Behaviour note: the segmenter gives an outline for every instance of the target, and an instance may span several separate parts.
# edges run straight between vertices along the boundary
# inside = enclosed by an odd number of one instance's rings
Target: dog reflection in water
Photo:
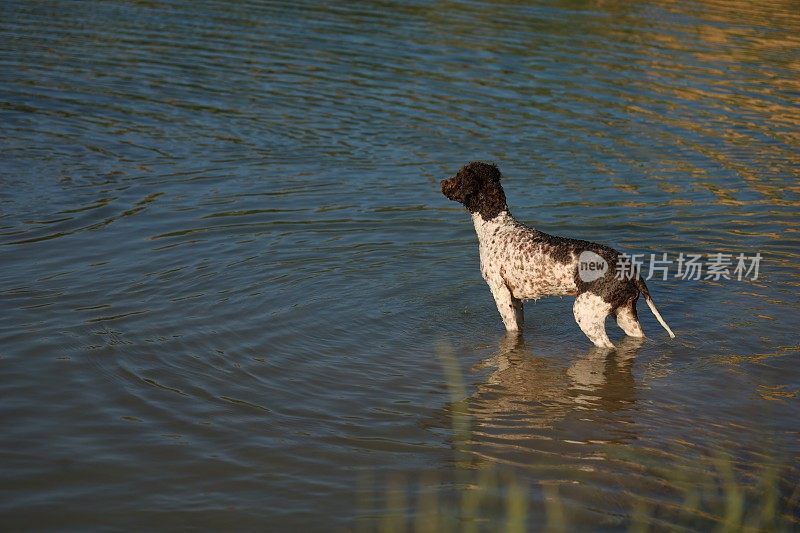
[[[634,405],[636,389],[631,369],[637,351],[644,341],[640,338],[625,337],[613,351],[593,347],[582,356],[578,356],[566,369],[555,360],[536,356],[526,346],[522,337],[515,334],[508,334],[501,341],[495,354],[474,366],[472,370],[491,369],[490,373],[469,400],[470,412],[476,424],[475,431],[497,434],[494,430],[515,428],[517,436],[524,427],[550,427],[554,422],[566,418],[573,411],[601,410],[606,412],[626,410]]]

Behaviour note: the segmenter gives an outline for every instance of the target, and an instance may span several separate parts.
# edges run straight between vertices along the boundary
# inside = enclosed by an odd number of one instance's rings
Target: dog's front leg
[[[491,279],[487,281],[504,324],[507,331],[521,331],[524,319],[523,304],[521,300],[514,297],[504,281]]]

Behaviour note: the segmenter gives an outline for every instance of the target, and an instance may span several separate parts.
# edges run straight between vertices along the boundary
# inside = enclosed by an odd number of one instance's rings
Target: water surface
[[[625,528],[633,499],[666,509],[678,501],[669,469],[699,480],[698,461],[723,450],[744,473],[779,463],[781,498],[788,500],[798,483],[798,459],[800,188],[800,13],[793,2],[488,2],[299,2],[5,1],[0,8],[0,416],[0,516],[5,527],[200,527],[321,530],[345,529],[382,511],[362,509],[358,480],[372,478],[379,494],[393,474],[408,479],[455,468],[449,392],[436,345],[452,346],[463,375],[472,423],[466,469],[500,464],[530,483],[530,509],[542,508],[542,483],[557,483],[575,527]],[[438,192],[438,181],[474,158],[499,163],[513,214],[545,231],[602,242],[630,253],[762,253],[760,277],[754,280],[652,280],[650,290],[677,337],[671,341],[641,303],[645,343],[626,341],[610,356],[592,350],[572,319],[570,297],[529,302],[523,342],[506,339],[488,290],[479,274],[476,241],[468,216]],[[621,332],[609,321],[612,340],[622,341]]]

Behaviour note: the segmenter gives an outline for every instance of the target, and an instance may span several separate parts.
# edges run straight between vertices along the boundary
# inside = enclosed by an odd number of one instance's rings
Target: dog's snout
[[[440,186],[441,186],[441,190],[444,195],[449,197],[454,184],[453,183],[452,178],[448,178],[441,181]]]

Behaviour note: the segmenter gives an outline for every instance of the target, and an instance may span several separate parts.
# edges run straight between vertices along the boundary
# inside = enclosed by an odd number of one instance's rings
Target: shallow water
[[[361,508],[358,484],[368,475],[381,491],[385,478],[449,471],[454,464],[449,391],[436,346],[452,346],[463,376],[472,423],[467,468],[503,464],[531,483],[531,508],[542,505],[541,482],[559,484],[574,527],[625,527],[634,495],[656,506],[673,504],[672,481],[658,467],[696,477],[696,460],[723,450],[743,469],[780,463],[782,498],[798,485],[800,220],[800,11],[787,2],[591,2],[319,3],[299,2],[3,2],[0,8],[0,383],[1,521],[6,526],[201,527],[322,530],[351,528],[357,519],[382,514]],[[437,182],[475,158],[499,163],[513,214],[545,231],[602,242],[630,253],[762,253],[759,278],[754,280],[651,280],[649,289],[677,338],[671,341],[640,302],[646,342],[626,340],[612,356],[593,352],[572,319],[570,297],[527,303],[524,342],[509,342],[478,269],[476,241],[468,215],[440,195]],[[609,320],[611,339],[621,341],[621,332]]]

